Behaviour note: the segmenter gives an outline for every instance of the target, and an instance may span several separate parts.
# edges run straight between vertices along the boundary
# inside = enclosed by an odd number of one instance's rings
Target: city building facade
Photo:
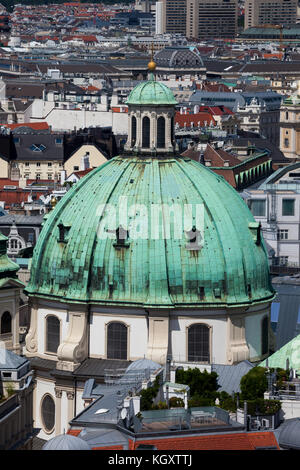
[[[186,37],[193,39],[202,39],[213,38],[217,39],[222,38],[228,39],[235,38],[237,31],[238,3],[237,0],[187,0],[186,15]]]
[[[279,0],[275,2],[274,0],[245,0],[245,21],[244,25],[245,29],[261,25],[283,25],[296,24],[297,16],[297,0]]]

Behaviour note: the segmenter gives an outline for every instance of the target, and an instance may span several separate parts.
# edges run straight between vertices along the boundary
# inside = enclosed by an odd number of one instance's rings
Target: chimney
[[[90,168],[89,156],[89,152],[85,152],[87,153],[82,157],[81,162],[80,169],[81,171]]]
[[[63,185],[65,183],[66,179],[66,171],[64,170],[62,170],[60,174],[60,184]]]

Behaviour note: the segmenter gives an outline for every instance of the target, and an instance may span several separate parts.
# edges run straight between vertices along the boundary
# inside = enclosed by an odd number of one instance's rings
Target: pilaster
[[[233,364],[241,362],[245,360],[249,360],[250,355],[249,348],[246,341],[245,332],[245,320],[244,316],[230,315],[227,320],[228,334],[227,359],[229,364]]]
[[[68,415],[68,423],[73,419],[74,415],[74,402],[75,392],[73,391],[67,391],[66,394],[67,394],[68,404],[68,412],[67,417]]]
[[[55,388],[55,398],[56,396],[55,405],[55,434],[56,436],[61,434],[61,408],[62,390],[57,388]]]
[[[149,335],[147,353],[147,358],[148,358],[160,364],[165,364],[167,356],[169,345],[169,312],[149,311]]]

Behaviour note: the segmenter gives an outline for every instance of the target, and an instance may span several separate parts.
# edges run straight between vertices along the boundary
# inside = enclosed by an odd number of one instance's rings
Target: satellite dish
[[[106,413],[110,410],[106,409],[100,409],[96,411],[95,414],[101,414]]]
[[[121,418],[124,419],[127,417],[127,409],[125,408],[123,408],[121,412]]]

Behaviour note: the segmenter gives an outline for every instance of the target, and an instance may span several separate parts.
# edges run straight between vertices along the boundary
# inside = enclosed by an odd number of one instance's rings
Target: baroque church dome
[[[142,82],[135,87],[130,93],[126,104],[131,105],[151,105],[149,106],[158,105],[176,105],[177,103],[171,90],[165,85],[152,79],[148,80],[150,81]]]
[[[31,296],[59,299],[63,302],[88,302],[114,305],[159,306],[163,307],[225,305],[249,304],[273,298],[273,291],[270,283],[266,250],[258,225],[241,197],[223,178],[199,163],[184,157],[174,155],[162,158],[147,156],[118,156],[92,171],[71,188],[48,215],[34,250],[30,281],[26,292]],[[139,213],[141,205],[151,215],[152,205],[176,205],[175,217],[170,212],[170,237],[133,236],[129,229],[129,237],[119,243],[114,234],[110,237],[98,233],[105,217],[104,206],[110,205],[118,210],[125,200],[128,209],[129,219],[134,222],[134,217]],[[184,211],[186,202],[203,208],[204,215],[201,248],[194,250],[189,248],[184,226],[180,229],[180,218]],[[157,223],[149,216],[146,222],[148,232],[159,230],[160,236],[166,229],[166,218],[160,217]],[[175,229],[180,231],[180,237],[174,238]]]

